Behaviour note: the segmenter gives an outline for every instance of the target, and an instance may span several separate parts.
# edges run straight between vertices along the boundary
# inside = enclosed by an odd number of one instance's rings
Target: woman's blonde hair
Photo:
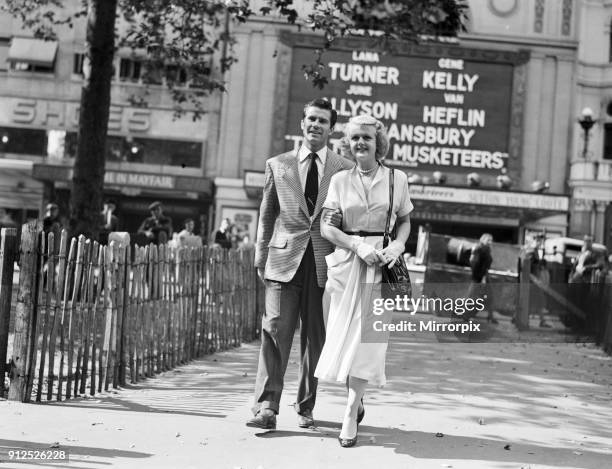
[[[360,125],[374,126],[376,130],[375,137],[376,144],[375,159],[379,161],[384,159],[388,152],[390,144],[386,129],[382,122],[375,118],[369,115],[359,115],[351,118],[344,127],[344,136],[341,141],[342,154],[349,155],[350,159],[355,159],[350,152],[349,141],[348,142],[347,128],[352,125],[362,126]]]

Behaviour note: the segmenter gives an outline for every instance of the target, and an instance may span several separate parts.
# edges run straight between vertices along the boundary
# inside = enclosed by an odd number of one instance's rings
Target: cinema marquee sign
[[[293,47],[286,137],[286,150],[297,148],[303,140],[297,124],[301,120],[303,104],[314,97],[324,96],[331,100],[339,116],[338,131],[351,116],[369,114],[383,121],[388,129],[391,145],[386,162],[394,166],[417,170],[474,171],[498,174],[502,168],[507,168],[512,138],[513,80],[516,64],[526,61],[525,54],[506,52],[464,49],[458,47],[408,46],[394,56],[360,49],[354,41],[350,46],[325,53],[324,57],[327,68],[328,84],[321,92],[304,81],[302,65],[313,62],[313,47],[295,43]],[[341,134],[337,132],[330,141],[337,151]]]

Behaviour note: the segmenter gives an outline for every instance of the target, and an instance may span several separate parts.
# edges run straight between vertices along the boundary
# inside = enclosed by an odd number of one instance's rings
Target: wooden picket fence
[[[259,336],[262,288],[253,265],[254,249],[229,250],[207,247],[172,248],[167,245],[135,247],[114,244],[104,246],[83,237],[69,239],[65,230],[57,241],[52,233],[44,237],[39,223],[24,225],[19,249],[20,265],[19,289],[14,324],[14,339],[9,372],[10,378],[9,399],[25,401],[61,400],[86,394],[91,395],[150,377],[206,354],[236,346]]]

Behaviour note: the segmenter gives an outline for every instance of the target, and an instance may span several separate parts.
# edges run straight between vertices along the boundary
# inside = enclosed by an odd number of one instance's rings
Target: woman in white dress
[[[345,129],[345,141],[356,164],[353,169],[342,171],[332,177],[324,207],[326,211],[340,210],[342,215],[342,225],[341,229],[326,223],[321,224],[321,235],[336,245],[335,251],[326,257],[328,268],[328,279],[325,289],[330,301],[325,344],[314,375],[321,380],[347,382],[348,398],[339,440],[341,447],[353,447],[357,440],[357,425],[364,416],[363,397],[367,383],[382,386],[385,382],[385,357],[388,343],[361,343],[361,318],[362,284],[376,284],[381,282],[381,264],[392,266],[403,252],[410,232],[409,214],[413,208],[409,195],[407,177],[403,171],[394,171],[394,203],[389,227],[397,226],[396,240],[383,249],[382,244],[389,202],[389,169],[380,163],[389,149],[389,141],[383,123],[370,116],[358,116],[351,118]]]

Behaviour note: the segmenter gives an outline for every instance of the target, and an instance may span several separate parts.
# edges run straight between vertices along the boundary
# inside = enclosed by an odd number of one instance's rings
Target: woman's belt
[[[351,235],[355,235],[363,237],[374,236],[384,236],[385,232],[358,231],[344,231],[345,234]]]

